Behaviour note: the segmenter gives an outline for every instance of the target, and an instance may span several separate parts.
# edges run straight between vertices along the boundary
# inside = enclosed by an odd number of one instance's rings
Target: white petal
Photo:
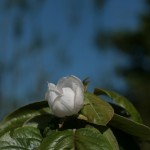
[[[48,84],[48,91],[46,93],[45,97],[48,101],[50,107],[52,107],[54,101],[57,97],[61,95],[61,94],[58,90],[55,84],[49,83]]]
[[[48,97],[48,99],[47,99],[50,107],[52,107],[53,104],[56,98],[60,96],[61,95],[57,92],[53,91],[49,91],[47,95]]]
[[[57,85],[50,83],[48,85],[48,90],[46,93],[45,97],[48,101],[48,103],[52,110],[54,114],[55,115],[59,117],[70,116],[79,112],[79,111],[83,105],[84,93],[84,87],[82,81],[78,78],[74,76],[69,76],[63,78],[58,81]]]
[[[81,88],[79,87],[77,87],[75,92],[74,105],[74,109],[77,114],[81,108],[82,108],[84,99],[84,93],[83,93]]]
[[[65,107],[69,107],[67,108],[72,110],[74,107],[74,100],[75,94],[72,89],[68,88],[64,88],[62,89],[63,91],[63,96],[61,98],[61,102],[67,106]]]
[[[50,83],[48,83],[48,89],[46,93],[45,94],[45,99],[48,100],[49,98],[49,94],[50,90],[52,90],[56,89],[56,86],[54,84]]]
[[[76,87],[79,86],[80,86],[83,91],[84,91],[84,87],[82,81],[78,78],[74,76],[67,76],[69,77],[64,77],[59,80],[57,84],[57,88],[60,90],[64,87],[69,87],[74,90],[76,90]]]
[[[68,116],[73,115],[74,113],[74,95],[75,95],[73,91],[69,88],[64,88],[62,89],[63,91],[63,96],[57,97],[54,102],[52,108],[54,114],[59,117]]]
[[[52,83],[48,83],[48,89],[51,90],[55,90],[56,89],[56,85]]]
[[[62,90],[60,91],[59,91],[56,85],[52,83],[48,83],[48,88],[50,91],[54,91],[61,95],[62,94]]]
[[[61,103],[59,102],[61,101],[56,100],[58,101],[55,101],[52,107],[52,110],[54,114],[58,117],[62,117],[66,116],[66,111],[63,110],[66,110],[65,106]]]
[[[57,99],[54,103],[52,109],[53,112],[56,116],[61,117],[73,115],[72,111],[69,109],[68,108],[66,105],[61,102],[61,98],[60,97],[58,98]]]

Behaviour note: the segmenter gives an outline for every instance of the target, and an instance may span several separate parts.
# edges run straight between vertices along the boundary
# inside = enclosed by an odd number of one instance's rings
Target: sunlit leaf
[[[114,135],[110,128],[107,129],[107,130],[103,132],[103,136],[107,139],[110,144],[112,148],[112,150],[119,150],[119,146],[115,136]]]
[[[11,133],[10,131],[6,133],[2,136],[0,138],[0,149],[3,150],[29,150],[38,149],[38,147],[39,147],[42,140],[42,137],[39,130],[35,128],[31,127],[21,127],[16,129],[15,128],[14,132]]]
[[[143,140],[147,140],[150,141],[150,128],[147,126],[134,121],[125,117],[121,116],[117,114],[115,114],[112,119],[112,120],[108,123],[112,126],[125,132],[131,135],[139,137],[145,139]]]
[[[87,121],[91,123],[93,123],[99,125],[104,125],[104,126],[110,121],[113,116],[114,112],[113,108],[106,102],[101,99],[93,94],[89,93],[85,93],[84,104],[84,106],[81,110],[81,114],[86,118],[88,119],[84,119]]]
[[[142,120],[140,115],[136,109],[133,105],[128,99],[123,96],[122,96],[119,94],[115,92],[103,89],[99,89],[97,87],[94,91],[94,94],[99,95],[106,95],[110,98],[115,102],[121,106],[121,107],[125,108],[125,109],[130,115],[132,120],[136,121],[137,122],[142,123]]]
[[[42,143],[41,142],[40,150],[57,150],[64,149],[75,150],[73,149],[82,150],[101,150],[99,149],[108,150],[112,150],[112,148],[110,144],[104,136],[97,130],[93,128],[80,128],[82,129],[73,130],[69,130],[53,132],[48,136],[45,138],[44,139]]]
[[[51,111],[49,107],[48,106],[48,105],[46,101],[39,101],[41,102],[36,102],[25,106],[20,108],[9,115],[0,123],[0,136],[4,134],[6,132],[10,130],[12,130],[23,125],[24,123],[24,122],[33,117],[41,114],[45,114],[49,113],[50,115]]]

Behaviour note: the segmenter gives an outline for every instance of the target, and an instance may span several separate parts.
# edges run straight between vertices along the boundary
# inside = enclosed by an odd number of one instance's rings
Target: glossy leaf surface
[[[42,137],[39,130],[35,128],[31,127],[21,127],[16,129],[15,128],[14,132],[10,132],[10,131],[5,134],[4,135],[0,137],[0,149],[3,150],[31,150],[38,149],[38,147],[39,147],[42,140]]]
[[[103,89],[99,89],[97,87],[94,91],[95,94],[98,95],[106,95],[110,98],[115,102],[121,106],[121,107],[125,108],[125,109],[130,115],[132,120],[137,121],[135,122],[140,122],[141,124],[142,120],[140,114],[138,112],[131,102],[126,98],[115,92]]]
[[[145,140],[146,140],[150,141],[150,128],[147,126],[136,122],[132,120],[122,116],[115,114],[111,121],[108,123],[112,126],[125,132],[131,135],[137,136],[144,139]]]
[[[36,102],[25,106],[20,108],[9,115],[0,123],[0,136],[4,134],[6,132],[10,130],[12,130],[23,125],[24,123],[24,122],[33,117],[41,114],[45,114],[49,113],[50,115],[51,111],[50,108],[48,106],[47,101],[39,101],[41,102]]]
[[[97,130],[93,128],[80,128],[82,129],[73,130],[69,130],[53,132],[48,136],[44,139],[40,147],[40,150],[61,150],[65,149],[74,150],[74,149],[81,150],[85,149],[88,150],[101,150],[99,149],[106,150],[112,150],[112,148],[110,144],[106,138]]]
[[[93,123],[99,125],[104,125],[104,126],[110,121],[113,116],[114,112],[113,108],[106,102],[102,100],[98,97],[93,94],[89,93],[85,93],[84,102],[84,106],[81,110],[81,114],[86,117],[88,122]]]

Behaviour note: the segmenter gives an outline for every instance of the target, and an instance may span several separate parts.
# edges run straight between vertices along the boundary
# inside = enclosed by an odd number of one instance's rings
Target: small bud
[[[72,116],[70,115],[76,114],[79,112],[83,105],[84,95],[84,88],[83,84],[80,79],[74,76],[67,76],[69,77],[64,77],[58,81],[57,85],[51,84],[53,83],[48,83],[48,91],[46,92],[45,99],[48,100],[48,103],[54,114],[55,115],[59,117]]]

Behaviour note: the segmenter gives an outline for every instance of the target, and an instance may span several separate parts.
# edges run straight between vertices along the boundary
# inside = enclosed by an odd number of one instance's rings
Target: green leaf
[[[134,121],[122,116],[115,114],[111,121],[108,123],[112,126],[125,132],[131,135],[139,137],[145,140],[146,140],[150,141],[150,128],[147,126]]]
[[[119,150],[119,146],[115,136],[114,135],[110,128],[107,129],[103,132],[103,136],[108,140],[112,148],[112,150]]]
[[[35,128],[31,127],[21,127],[16,129],[15,128],[14,132],[11,133],[10,131],[5,134],[4,135],[0,137],[0,149],[7,150],[31,150],[38,149],[38,147],[39,147],[42,140],[42,137],[39,130]]]
[[[138,139],[140,138],[136,138],[132,135],[129,135],[129,134],[122,131],[116,128],[111,128],[116,138],[119,145],[119,149],[122,150],[140,150],[140,147],[139,142],[141,145],[141,140]]]
[[[50,107],[49,109],[47,101],[39,101],[41,102],[36,102],[25,106],[20,108],[9,115],[0,123],[0,135],[1,137],[4,133],[14,129],[18,127],[21,127],[24,123],[24,122],[33,117],[41,114],[45,114],[49,113],[50,114],[51,112]]]
[[[115,92],[103,89],[98,89],[97,87],[94,91],[94,94],[99,95],[106,95],[110,98],[115,102],[124,108],[125,108],[126,111],[131,115],[131,119],[137,122],[142,123],[142,120],[140,115],[136,109],[130,101],[126,98]]]
[[[86,150],[98,150],[102,149],[105,150],[112,150],[112,148],[110,144],[107,140],[97,129],[93,128],[80,128],[82,129],[73,130],[69,130],[53,132],[48,136],[45,138],[44,139],[40,146],[39,150],[61,150],[65,149],[74,150],[74,149],[81,150],[85,149]]]
[[[43,131],[47,128],[52,129],[57,129],[59,128],[60,118],[58,118],[50,114],[40,114],[42,115],[35,116],[28,120],[22,125],[25,126],[30,126],[40,129],[42,131]]]
[[[105,126],[111,119],[113,117],[114,111],[112,107],[106,102],[101,99],[93,94],[89,93],[86,92],[84,96],[84,107],[82,108],[80,113],[85,117],[82,117],[82,118],[86,117],[88,119],[84,119],[87,121],[91,123],[98,124],[96,125],[101,125]]]

